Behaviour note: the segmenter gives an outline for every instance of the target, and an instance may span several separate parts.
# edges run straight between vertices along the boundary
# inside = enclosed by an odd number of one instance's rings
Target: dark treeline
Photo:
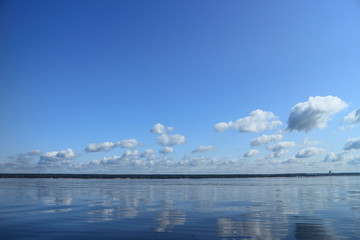
[[[54,178],[58,179],[61,178],[84,179],[205,179],[238,178],[258,178],[281,177],[311,177],[334,176],[360,176],[360,173],[297,173],[275,174],[53,174],[31,173],[0,173],[0,178]]]

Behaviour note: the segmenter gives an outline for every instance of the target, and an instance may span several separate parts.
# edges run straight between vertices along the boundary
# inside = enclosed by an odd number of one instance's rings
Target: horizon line
[[[326,173],[286,173],[264,174],[91,174],[63,173],[0,173],[0,178],[27,178],[56,179],[61,179],[65,178],[70,179],[214,179],[237,178],[264,178],[287,177],[312,177],[335,176],[360,176],[360,172],[343,172],[337,173],[330,172]]]

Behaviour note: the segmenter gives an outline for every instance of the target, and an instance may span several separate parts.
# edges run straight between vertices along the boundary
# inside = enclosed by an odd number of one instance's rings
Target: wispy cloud
[[[352,127],[356,125],[356,124],[360,123],[360,109],[356,109],[358,110],[355,110],[350,113],[346,116],[345,116],[343,120],[343,124],[349,124],[351,128]]]
[[[211,152],[214,151],[218,151],[218,149],[211,145],[204,146],[202,145],[197,148],[191,151],[192,155],[194,153]]]
[[[251,157],[256,155],[260,153],[260,151],[255,149],[253,149],[249,150],[246,154],[245,152],[244,157]]]
[[[353,150],[360,149],[360,137],[358,138],[352,138],[348,139],[344,147],[342,148],[345,150]]]

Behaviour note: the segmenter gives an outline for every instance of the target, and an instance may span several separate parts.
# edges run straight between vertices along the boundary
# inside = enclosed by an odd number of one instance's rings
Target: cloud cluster
[[[313,147],[308,147],[310,148],[303,149],[298,152],[295,157],[298,158],[309,158],[317,155],[321,155],[325,153],[326,151],[327,150]]]
[[[153,160],[156,158],[154,150],[150,149],[146,149],[143,153],[141,153],[140,157],[143,158],[147,159],[148,161]]]
[[[2,168],[21,169],[28,169],[34,166],[33,165],[31,162],[35,159],[34,158],[35,156],[39,156],[41,154],[40,150],[32,150],[25,154],[22,153],[6,157],[11,160],[13,160],[11,162],[3,163],[0,162],[1,165],[2,163]]]
[[[113,155],[115,156],[105,157],[103,158],[99,161],[92,161],[92,164],[99,165],[105,165],[103,166],[112,165],[129,166],[133,166],[142,165],[143,163],[139,157],[140,154],[138,150],[134,150],[132,151],[128,149],[121,155],[123,156]]]
[[[315,97],[309,97],[308,101],[299,103],[294,106],[291,110],[288,120],[288,128],[291,132],[292,130],[303,131],[309,131],[315,128],[324,128],[331,116],[342,110],[348,106],[344,101],[337,97],[331,96],[322,97],[320,96]]]
[[[51,167],[54,166],[59,165],[70,162],[74,157],[75,159],[75,154],[71,148],[69,148],[64,150],[58,151],[47,152],[41,155],[40,156],[40,160],[38,163],[39,166]]]
[[[200,146],[197,148],[191,151],[192,155],[193,153],[197,153],[208,152],[217,151],[218,149],[213,146],[209,145],[205,146],[200,145],[202,146]]]
[[[332,163],[335,162],[343,162],[349,160],[349,157],[348,152],[344,151],[341,152],[336,154],[337,153],[332,152],[326,155],[323,161],[326,162]]]
[[[90,143],[85,149],[86,152],[93,152],[108,151],[116,147],[129,148],[133,148],[139,145],[140,143],[135,139],[128,139],[120,141],[119,141],[115,143],[111,142],[95,143]]]
[[[167,146],[173,146],[180,145],[185,143],[185,137],[182,135],[178,134],[168,135],[167,133],[171,131],[175,128],[171,127],[167,127],[159,123],[158,123],[152,127],[150,131],[155,133],[159,135],[157,138],[157,140],[158,144],[159,144],[166,147]]]
[[[267,154],[267,158],[277,158],[284,155],[288,154],[290,152],[285,148],[290,148],[295,146],[296,145],[294,142],[284,141],[285,142],[280,142],[273,145],[268,146],[267,149],[271,151],[271,152],[268,156]]]
[[[283,137],[284,136],[280,133],[274,133],[276,134],[268,135],[263,135],[259,137],[252,139],[250,144],[254,147],[256,146],[265,145],[271,142],[274,142],[282,139]]]
[[[271,112],[264,111],[259,109],[256,110],[251,112],[250,115],[244,118],[239,119],[234,122],[231,121],[226,123],[226,122],[217,123],[214,127],[215,131],[218,132],[223,132],[229,129],[236,129],[241,132],[258,132],[270,129],[272,129],[278,126],[282,125],[282,122],[278,120],[278,117],[276,116]]]

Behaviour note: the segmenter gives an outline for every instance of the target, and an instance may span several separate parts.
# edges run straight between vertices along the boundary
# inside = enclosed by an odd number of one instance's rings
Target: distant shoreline
[[[0,173],[0,178],[13,179],[13,178],[32,179],[40,178],[41,179],[220,179],[231,178],[231,179],[238,178],[266,178],[289,177],[313,177],[336,176],[360,176],[360,172],[352,172],[348,173],[296,173],[274,174],[54,174],[20,173]]]

